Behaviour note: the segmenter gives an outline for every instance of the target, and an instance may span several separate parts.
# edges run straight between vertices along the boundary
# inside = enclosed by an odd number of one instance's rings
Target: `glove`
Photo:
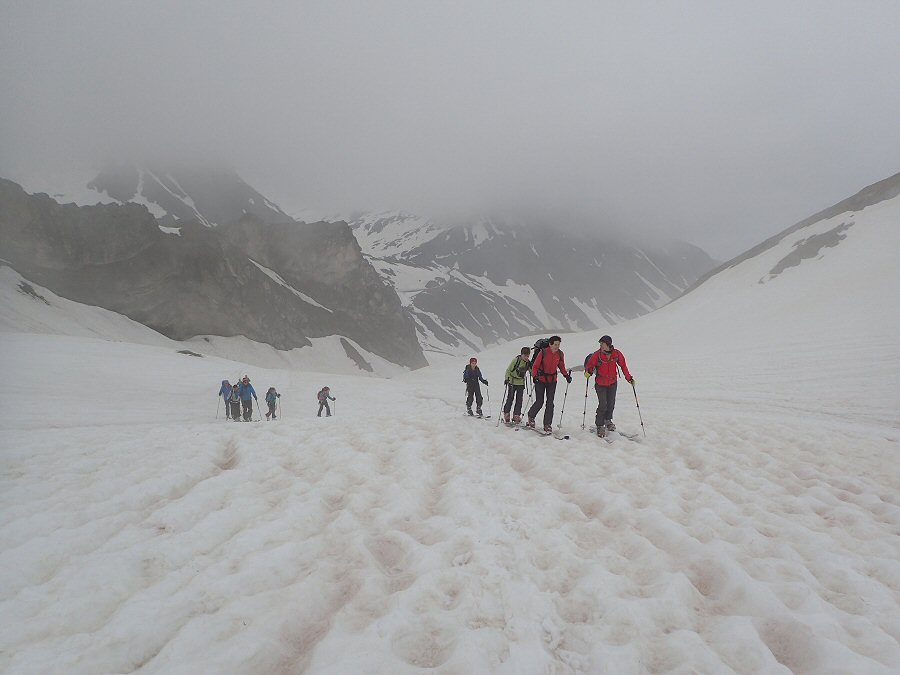
[[[591,373],[589,371],[585,370],[584,373],[585,378],[589,379],[591,377]]]
[[[275,395],[277,396],[275,397],[280,398],[281,394],[280,393]]]
[[[567,373],[565,377],[567,383],[571,384],[572,380],[572,377],[570,373]]]
[[[509,380],[508,378],[503,381],[504,386],[508,386],[509,384]]]
[[[634,378],[632,377],[626,380],[628,383],[634,385]]]
[[[487,386],[489,386],[488,381],[486,380],[484,380],[484,384]]]

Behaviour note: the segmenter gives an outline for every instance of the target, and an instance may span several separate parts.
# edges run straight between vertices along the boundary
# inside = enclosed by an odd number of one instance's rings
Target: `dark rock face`
[[[426,364],[412,322],[402,308],[398,297],[363,257],[353,235],[344,224],[282,222],[269,224],[245,214],[237,223],[211,229],[195,221],[179,222],[180,236],[164,233],[145,207],[134,204],[88,206],[60,205],[45,195],[29,195],[13,182],[0,179],[0,255],[24,276],[66,298],[118,312],[177,340],[205,334],[246,337],[284,350],[311,345],[308,338],[342,334],[393,363],[415,368]]]

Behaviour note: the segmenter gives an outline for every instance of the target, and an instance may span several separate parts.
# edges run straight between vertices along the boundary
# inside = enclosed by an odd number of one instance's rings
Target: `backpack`
[[[535,362],[539,353],[540,353],[549,346],[550,343],[549,338],[541,338],[535,342],[534,347],[532,352],[532,356],[528,364],[529,371],[532,371]]]

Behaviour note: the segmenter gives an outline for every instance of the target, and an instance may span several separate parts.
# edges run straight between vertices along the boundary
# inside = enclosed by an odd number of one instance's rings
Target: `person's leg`
[[[529,422],[535,419],[536,415],[540,410],[544,402],[544,394],[546,386],[544,382],[537,380],[534,384],[535,401],[529,410],[527,414]]]
[[[323,402],[326,412],[326,417],[331,415],[330,407],[328,402],[327,400]]]
[[[474,394],[474,388],[470,384],[467,388],[466,407],[467,411],[471,412],[471,408],[473,400]]]
[[[324,402],[320,401],[319,404],[318,412],[317,413],[317,417],[320,417],[324,406]]]
[[[554,400],[557,382],[547,383],[546,390],[546,404],[544,414],[544,428],[552,426],[554,411]]]
[[[524,385],[516,385],[514,388],[515,402],[515,406],[513,410],[513,416],[520,419],[523,400],[523,394],[525,389]]]
[[[243,419],[249,422],[252,417],[252,399],[247,399],[249,400],[242,401],[243,411]]]
[[[615,406],[617,387],[617,382],[615,382],[606,389],[608,389],[606,399],[606,407],[604,421],[610,429],[616,428],[612,424],[613,411]]]
[[[607,407],[607,387],[605,387],[595,384],[595,389],[598,399],[598,405],[595,418],[595,426],[599,429],[605,423],[605,415]]]
[[[476,384],[474,392],[476,406],[476,410],[477,414],[481,415],[482,413],[483,396],[480,390],[480,386]]]
[[[514,386],[510,384],[506,388],[506,400],[503,409],[503,414],[508,415],[512,409],[514,390]]]

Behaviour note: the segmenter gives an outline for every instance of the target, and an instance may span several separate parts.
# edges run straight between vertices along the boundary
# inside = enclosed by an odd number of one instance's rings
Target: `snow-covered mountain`
[[[620,429],[646,434],[601,440],[580,427],[596,401],[581,376],[556,392],[558,440],[462,416],[461,359],[384,379],[275,368],[268,371],[212,357],[198,359],[155,344],[102,341],[85,335],[0,334],[0,364],[8,389],[0,419],[0,514],[0,671],[16,675],[40,672],[245,673],[550,673],[840,673],[894,675],[900,671],[900,470],[900,307],[893,296],[900,283],[900,175],[736,258],[675,302],[608,331],[627,358],[641,402],[622,384],[614,417]],[[85,314],[2,268],[0,278],[15,296],[1,311],[20,315],[17,325],[75,330],[64,314],[105,332],[116,319],[96,310]],[[248,371],[259,391],[271,385],[283,394],[278,422],[226,423],[213,398],[220,379]],[[494,386],[524,339],[479,352],[479,363]],[[600,330],[562,336],[570,364],[596,348]],[[341,410],[329,419],[315,417],[315,392],[329,383]]]
[[[195,220],[207,226],[232,224],[247,215],[267,223],[284,223],[293,221],[280,208],[249,185],[232,169],[223,167],[157,167],[146,165],[125,164],[106,167],[88,184],[88,188],[119,203],[136,203],[144,205],[156,217],[186,221]]]
[[[362,249],[385,278],[390,281],[415,320],[421,344],[426,351],[457,353],[472,350],[542,330],[565,331],[605,328],[646,313],[671,301],[716,263],[702,250],[685,242],[669,241],[638,245],[613,235],[576,233],[535,219],[484,217],[462,224],[442,227],[429,219],[402,213],[356,215],[348,221]]]

